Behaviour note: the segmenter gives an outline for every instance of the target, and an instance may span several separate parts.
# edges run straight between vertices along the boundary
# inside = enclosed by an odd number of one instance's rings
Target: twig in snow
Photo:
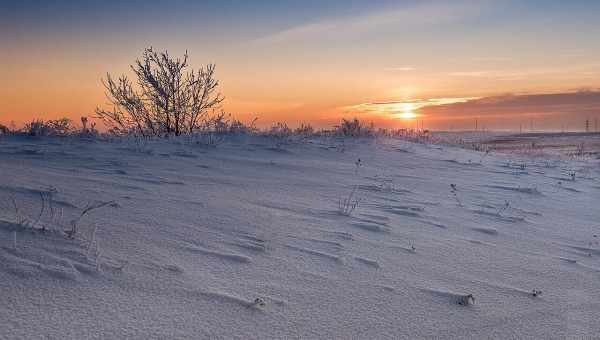
[[[89,204],[84,208],[79,216],[75,219],[70,221],[71,229],[66,231],[65,232],[68,238],[73,238],[77,232],[78,228],[78,224],[83,217],[95,210],[108,206],[116,206],[116,201],[107,201],[105,202],[101,202],[94,204]]]

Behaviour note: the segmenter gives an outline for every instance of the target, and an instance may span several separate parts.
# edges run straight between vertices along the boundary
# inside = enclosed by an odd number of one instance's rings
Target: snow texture
[[[0,339],[346,339],[487,338],[552,339],[591,337],[600,335],[600,209],[600,168],[597,160],[571,160],[477,152],[453,147],[416,144],[395,140],[357,140],[315,139],[303,144],[277,145],[270,138],[249,137],[244,140],[229,140],[215,148],[170,139],[139,144],[118,140],[106,142],[71,139],[36,139],[5,137],[0,140]],[[115,201],[82,217],[73,240],[62,233],[87,204]],[[339,202],[353,192],[359,204],[349,214],[340,213]],[[41,196],[53,203],[40,215]],[[526,164],[520,172],[506,164]],[[576,171],[575,180],[565,174]]]

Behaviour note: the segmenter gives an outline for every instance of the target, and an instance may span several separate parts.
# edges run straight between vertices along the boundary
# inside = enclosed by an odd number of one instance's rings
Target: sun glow
[[[404,103],[400,103],[398,104],[399,108],[398,108],[400,112],[396,115],[400,118],[404,120],[410,120],[418,117],[418,115],[413,111],[417,108],[416,107],[413,103],[408,102]]]
[[[417,119],[423,120],[427,116],[423,109],[428,107],[456,103],[461,103],[480,98],[476,97],[462,97],[460,98],[440,98],[418,99],[408,99],[404,101],[376,102],[372,102],[342,107],[344,113],[356,115],[369,115],[406,121],[408,123]]]
[[[400,112],[399,117],[402,119],[409,120],[413,119],[417,117],[417,114],[411,111],[406,111],[401,113]]]

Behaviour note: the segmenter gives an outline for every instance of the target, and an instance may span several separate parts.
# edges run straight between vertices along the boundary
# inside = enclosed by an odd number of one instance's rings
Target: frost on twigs
[[[88,203],[84,208],[79,208],[69,203],[58,201],[55,198],[58,193],[57,189],[53,187],[49,187],[45,190],[39,190],[39,204],[33,204],[34,213],[25,209],[23,203],[19,201],[12,195],[8,200],[0,202],[0,209],[5,210],[12,214],[12,223],[21,228],[26,229],[43,232],[57,232],[62,233],[68,238],[73,239],[80,228],[81,220],[92,212],[104,207],[111,207],[115,208],[119,206],[115,201],[107,201],[95,203]],[[63,208],[58,206],[66,206],[79,209],[75,218],[71,220],[67,220]]]
[[[59,191],[53,187],[49,187],[45,190],[41,190],[38,192],[40,200],[39,203],[39,208],[36,213],[29,215],[13,195],[7,200],[6,200],[1,208],[13,213],[12,222],[22,228],[42,231],[53,230],[52,226],[57,224],[59,219],[62,217],[62,209],[57,209],[54,198],[55,194]]]

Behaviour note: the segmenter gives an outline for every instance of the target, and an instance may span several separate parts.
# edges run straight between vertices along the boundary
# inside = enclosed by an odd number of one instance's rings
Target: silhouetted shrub
[[[55,120],[50,120],[45,122],[42,120],[33,120],[29,123],[27,123],[22,131],[31,136],[66,136],[72,133],[75,129],[73,125],[71,120],[67,118],[62,118]]]
[[[100,135],[99,131],[96,128],[96,123],[94,122],[89,123],[88,117],[82,116],[84,117],[81,117],[82,128],[79,132],[79,136],[82,137],[92,138]]]
[[[360,121],[356,117],[352,120],[342,119],[341,125],[334,127],[334,133],[337,135],[347,137],[366,137],[374,135],[374,126],[372,123],[368,125]]]
[[[292,134],[292,130],[288,126],[286,123],[278,122],[271,126],[271,128],[265,133],[269,136],[275,138],[276,147],[280,147],[284,144],[288,143]]]
[[[156,52],[151,47],[144,50],[141,60],[139,58],[131,68],[136,78],[135,84],[124,75],[115,80],[109,73],[102,82],[106,90],[106,95],[113,106],[112,110],[96,109],[96,113],[115,134],[127,134],[134,133],[143,136],[161,136],[191,134],[196,130],[205,126],[209,118],[209,111],[219,106],[224,98],[217,92],[218,82],[214,77],[215,65],[210,64],[197,70],[188,70],[188,54],[184,54],[183,59],[174,59],[166,52]]]
[[[297,135],[304,137],[308,137],[313,135],[314,133],[314,128],[309,124],[302,123],[299,127],[294,130],[294,134]]]

